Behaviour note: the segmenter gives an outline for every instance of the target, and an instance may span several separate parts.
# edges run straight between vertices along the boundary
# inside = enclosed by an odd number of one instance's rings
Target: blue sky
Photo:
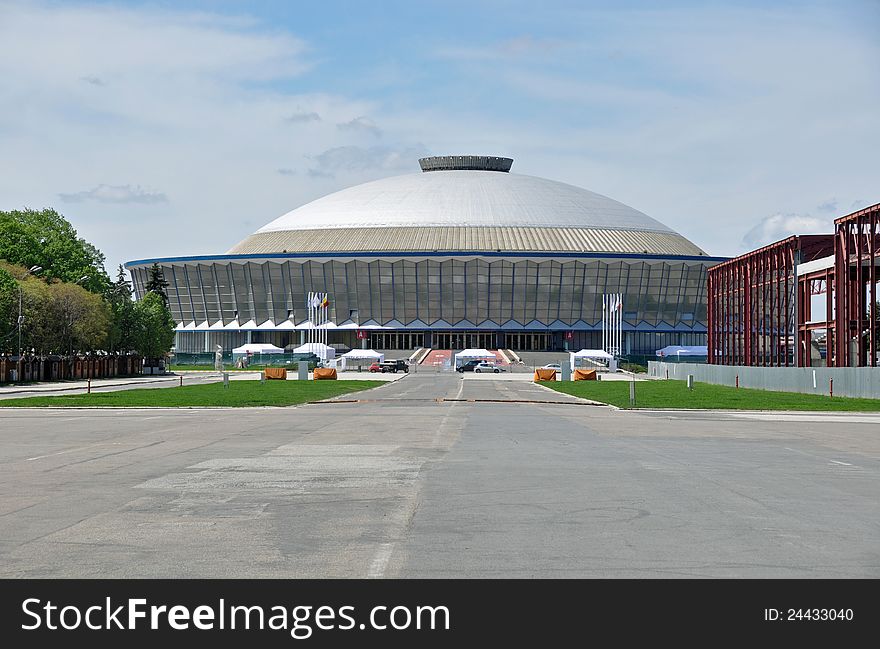
[[[880,2],[867,2],[320,2],[0,2],[0,38],[6,53],[0,67],[0,209],[54,206],[108,255],[108,267],[133,258],[223,252],[258,227],[308,200],[359,182],[416,171],[420,155],[469,153],[515,157],[513,171],[567,181],[628,203],[683,233],[712,255],[734,254],[793,232],[829,231],[834,217],[879,200],[880,88]]]

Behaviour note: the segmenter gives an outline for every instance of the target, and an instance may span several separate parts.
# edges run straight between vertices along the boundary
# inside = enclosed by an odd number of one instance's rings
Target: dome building
[[[486,156],[443,156],[420,159],[422,172],[373,181],[330,194],[280,216],[221,255],[150,259],[128,262],[137,296],[143,294],[150,266],[156,262],[164,270],[171,310],[178,325],[177,352],[211,351],[217,343],[228,349],[246,342],[265,342],[283,346],[300,342],[308,325],[307,296],[311,290],[330,294],[329,342],[356,346],[359,331],[373,348],[390,349],[487,347],[529,351],[601,346],[603,293],[620,293],[623,297],[623,353],[649,353],[668,344],[706,344],[706,268],[718,261],[681,235],[643,213],[604,196],[560,182],[510,173],[512,159]]]

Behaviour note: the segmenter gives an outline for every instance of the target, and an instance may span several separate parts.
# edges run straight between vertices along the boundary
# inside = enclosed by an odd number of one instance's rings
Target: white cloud
[[[420,144],[398,148],[383,146],[366,147],[352,146],[344,146],[332,148],[312,157],[317,166],[309,171],[314,175],[322,175],[334,174],[339,171],[356,172],[379,172],[387,176],[390,172],[413,171],[417,170],[417,159],[427,155],[427,149]]]
[[[745,234],[742,241],[743,245],[749,249],[758,248],[793,235],[819,234],[824,233],[829,234],[834,232],[833,218],[820,218],[802,215],[781,213],[768,216],[763,219]]]
[[[337,128],[343,131],[365,132],[377,137],[381,137],[382,131],[376,124],[375,122],[368,118],[363,116],[360,116],[346,122],[337,124]]]
[[[103,80],[98,77],[91,75],[87,75],[80,78],[81,81],[95,86],[104,86],[107,84]]]
[[[832,198],[822,202],[817,208],[818,211],[825,212],[836,213],[838,210],[838,203],[837,199]]]
[[[321,117],[317,112],[297,110],[297,111],[284,118],[286,122],[295,123],[306,123],[314,121],[321,121]]]
[[[290,175],[276,170],[292,168],[291,160],[347,142],[335,124],[376,110],[376,104],[322,92],[302,93],[291,83],[311,67],[310,48],[302,38],[249,20],[171,10],[149,6],[119,8],[103,5],[4,3],[0,0],[0,39],[5,51],[18,53],[0,59],[0,210],[33,205],[59,206],[81,235],[105,252],[110,269],[122,261],[155,256],[222,252],[249,234],[253,227],[339,186],[319,185],[304,173]],[[292,129],[286,118],[305,114],[309,129]],[[138,218],[120,219],[120,205],[138,205]],[[136,178],[139,185],[125,185],[127,178]]]
[[[68,203],[75,203],[87,201],[96,201],[102,203],[131,203],[148,204],[165,203],[169,201],[165,193],[147,191],[138,186],[132,187],[131,185],[115,186],[101,184],[91,190],[69,194],[65,193],[58,194],[61,200]]]
[[[576,44],[553,39],[538,39],[526,33],[525,35],[504,39],[486,44],[449,47],[441,47],[434,54],[437,58],[469,62],[480,61],[508,61],[512,58],[523,57],[545,57],[556,54],[560,51],[566,49],[578,49]]]

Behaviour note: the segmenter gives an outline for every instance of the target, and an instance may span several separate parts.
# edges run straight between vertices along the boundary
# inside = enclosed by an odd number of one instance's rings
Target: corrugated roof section
[[[520,227],[396,227],[372,228],[338,228],[322,230],[274,231],[253,234],[227,252],[231,254],[254,254],[292,252],[363,252],[464,251],[555,252],[596,252],[700,256],[706,253],[678,233],[604,229]]]

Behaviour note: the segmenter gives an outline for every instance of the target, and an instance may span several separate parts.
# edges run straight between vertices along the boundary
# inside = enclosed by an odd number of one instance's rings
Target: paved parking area
[[[417,374],[362,394],[362,401],[285,408],[210,410],[0,410],[0,577],[880,577],[880,416],[803,413],[715,413],[625,412],[579,402],[526,382],[461,379],[458,375]]]

